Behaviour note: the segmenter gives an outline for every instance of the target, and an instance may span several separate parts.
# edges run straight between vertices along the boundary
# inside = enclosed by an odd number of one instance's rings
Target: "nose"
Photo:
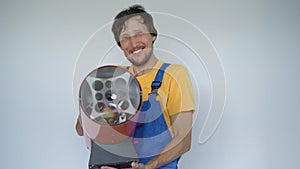
[[[131,47],[136,47],[138,45],[139,39],[136,35],[134,35],[130,37],[130,44],[133,46]]]

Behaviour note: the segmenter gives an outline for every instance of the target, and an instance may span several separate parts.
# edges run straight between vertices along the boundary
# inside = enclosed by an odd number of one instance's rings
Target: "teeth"
[[[132,53],[136,54],[142,51],[142,49],[140,49],[135,51]]]

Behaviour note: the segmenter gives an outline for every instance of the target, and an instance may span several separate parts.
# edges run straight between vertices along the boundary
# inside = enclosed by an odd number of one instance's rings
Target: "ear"
[[[157,36],[152,36],[152,43],[154,43],[156,39]]]

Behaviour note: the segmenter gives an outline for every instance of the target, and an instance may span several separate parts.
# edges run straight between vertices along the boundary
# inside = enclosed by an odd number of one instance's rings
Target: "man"
[[[112,29],[116,41],[128,60],[132,63],[129,69],[130,72],[134,74],[141,86],[142,90],[143,102],[137,127],[134,135],[133,142],[140,160],[131,164],[133,169],[177,169],[177,164],[181,156],[190,149],[191,141],[192,113],[194,110],[194,97],[191,82],[186,69],[180,65],[171,65],[164,63],[155,56],[153,52],[153,44],[157,36],[157,32],[153,24],[153,20],[151,15],[145,11],[143,7],[139,5],[134,5],[120,12],[115,18]],[[83,134],[79,123],[77,123],[77,130],[79,134]],[[111,167],[103,166],[100,169],[112,169]]]

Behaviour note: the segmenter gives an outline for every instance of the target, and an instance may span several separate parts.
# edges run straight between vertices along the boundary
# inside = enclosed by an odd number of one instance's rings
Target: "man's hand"
[[[117,169],[115,168],[106,166],[102,166],[98,169]]]
[[[83,129],[81,124],[82,124],[81,120],[81,116],[79,115],[77,119],[76,128],[77,133],[79,136],[83,136]]]
[[[147,166],[141,163],[136,162],[132,162],[131,166],[132,164],[132,169],[151,169],[147,167],[145,167]]]
[[[141,163],[136,162],[132,162],[131,164],[132,168],[126,168],[129,169],[149,169],[151,168],[147,168],[146,165],[145,165]],[[99,168],[101,169],[117,169],[115,168],[106,166],[102,166],[102,167]]]

